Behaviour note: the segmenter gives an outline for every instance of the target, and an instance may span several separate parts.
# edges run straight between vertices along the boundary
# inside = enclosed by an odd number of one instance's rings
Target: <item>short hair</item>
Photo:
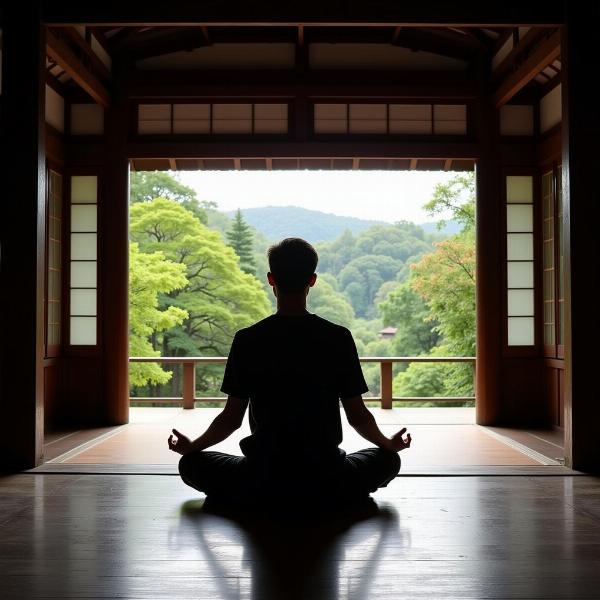
[[[318,261],[318,254],[310,243],[301,238],[290,237],[282,240],[278,243],[270,246],[267,252],[270,270],[279,290],[285,293],[298,293],[304,290],[315,271]]]

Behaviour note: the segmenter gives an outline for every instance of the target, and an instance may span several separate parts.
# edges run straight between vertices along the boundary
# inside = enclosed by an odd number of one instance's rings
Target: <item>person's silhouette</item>
[[[316,281],[317,252],[309,243],[299,238],[287,238],[268,249],[269,271],[267,277],[277,299],[277,311],[272,315],[235,333],[220,390],[228,395],[225,407],[203,434],[193,441],[175,429],[168,439],[169,448],[180,454],[179,471],[184,482],[218,502],[262,506],[288,506],[292,503],[318,497],[320,505],[330,500],[335,505],[361,499],[392,481],[401,468],[398,452],[410,446],[411,438],[404,427],[389,439],[382,433],[361,397],[368,390],[360,366],[355,343],[349,330],[306,310],[307,294]],[[241,425],[248,405],[251,434],[240,442],[242,457],[205,450],[226,438]],[[347,455],[339,446],[342,436],[339,404],[340,399],[351,427],[374,446]]]

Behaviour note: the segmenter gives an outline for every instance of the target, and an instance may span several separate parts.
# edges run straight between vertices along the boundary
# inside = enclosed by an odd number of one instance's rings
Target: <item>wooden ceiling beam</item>
[[[231,96],[253,98],[291,99],[299,96],[321,98],[342,98],[359,100],[363,98],[414,99],[468,101],[477,97],[477,85],[464,74],[433,71],[412,72],[400,71],[380,71],[376,72],[335,70],[320,73],[311,71],[299,82],[293,70],[264,72],[229,70],[214,72],[193,70],[185,71],[149,71],[135,70],[128,73],[123,90],[133,99],[192,97],[227,97]]]
[[[547,34],[547,30],[540,28],[531,28],[522,38],[519,42],[498,65],[494,68],[491,76],[493,83],[503,78],[523,55],[531,50],[535,45],[540,43]]]
[[[66,43],[55,36],[49,29],[46,33],[47,51],[48,56],[65,70],[79,86],[83,89],[99,104],[106,107],[110,104],[110,93],[103,83],[87,68]]]
[[[209,28],[206,26],[202,26],[201,25],[200,30],[204,38],[205,43],[208,45],[212,44],[211,36],[209,32]]]
[[[119,28],[117,32],[112,35],[106,38],[109,45],[112,49],[114,49],[124,42],[128,38],[129,38],[140,31],[140,27],[130,27],[127,26]]]
[[[172,0],[169,4],[139,0],[130,0],[118,2],[108,2],[104,0],[90,0],[75,3],[71,0],[55,0],[42,3],[44,22],[58,24],[86,23],[100,25],[178,25],[195,24],[218,25],[255,25],[274,24],[296,26],[300,23],[311,24],[339,25],[361,23],[369,25],[446,26],[461,26],[468,25],[480,27],[543,25],[561,25],[564,21],[564,0],[546,0],[541,11],[538,3],[519,0],[505,0],[501,2],[482,2],[478,0],[462,0],[458,2],[340,2],[324,2],[320,0],[305,0],[300,3],[275,3],[271,0],[212,2],[201,3],[179,0]]]
[[[201,28],[187,28],[171,31],[163,35],[151,39],[147,39],[142,43],[121,45],[116,52],[122,57],[131,60],[141,60],[152,57],[182,51],[190,51],[200,47],[211,45],[210,37],[207,42],[207,39]],[[131,40],[136,42],[135,38],[129,38]]]
[[[394,30],[392,38],[392,44],[396,44],[396,42],[397,42],[402,30],[402,26],[398,26],[394,28]]]
[[[560,56],[560,31],[555,31],[552,35],[539,45],[517,70],[504,80],[493,96],[494,104],[497,109],[505,104],[546,67]]]
[[[406,48],[415,51],[421,51],[433,53],[468,62],[474,58],[478,53],[472,44],[467,45],[454,43],[458,34],[453,35],[454,39],[450,39],[438,30],[426,29],[402,28],[394,43],[394,45]]]
[[[89,43],[73,28],[63,28],[60,30],[60,34],[64,34],[68,39],[78,47],[92,67],[102,78],[109,80],[111,76],[109,70],[92,49]],[[58,32],[52,32],[56,35]]]
[[[478,42],[480,46],[484,48],[486,52],[491,53],[495,43],[495,39],[485,34],[481,29],[477,28],[467,28],[457,28],[457,30],[462,32],[467,35],[471,37]]]

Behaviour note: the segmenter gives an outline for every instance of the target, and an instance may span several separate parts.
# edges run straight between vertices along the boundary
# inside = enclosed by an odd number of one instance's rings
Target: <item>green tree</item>
[[[216,203],[209,201],[199,201],[194,189],[181,183],[175,176],[163,171],[140,171],[130,173],[130,200],[131,204],[142,202],[150,202],[157,198],[164,198],[176,201],[189,210],[203,223],[207,223],[206,211],[216,209]]]
[[[324,274],[319,274],[315,285],[309,291],[307,299],[307,306],[309,310],[328,320],[346,327],[351,328],[354,320],[354,312],[351,305],[343,294],[336,290],[337,283],[332,275],[326,273]]]
[[[178,307],[170,306],[160,309],[158,295],[183,288],[188,282],[185,273],[185,265],[168,261],[160,251],[147,254],[140,252],[138,244],[130,242],[129,253],[129,351],[131,356],[160,356],[160,352],[153,347],[152,340],[156,340],[158,334],[183,323],[188,316],[186,311]],[[171,378],[171,372],[165,371],[156,363],[131,363],[129,371],[130,383],[135,386],[165,383]]]
[[[256,264],[254,256],[253,241],[253,235],[251,227],[244,220],[239,207],[234,218],[226,234],[228,245],[232,247],[240,259],[240,265],[243,271],[256,276]]]
[[[432,197],[424,206],[431,217],[450,212],[453,219],[462,225],[461,233],[474,232],[475,224],[475,180],[474,173],[470,172],[457,175],[447,182],[436,185]],[[442,229],[446,223],[446,219],[439,219],[437,223],[438,229]]]
[[[440,335],[439,344],[430,351],[433,356],[473,356],[475,352],[475,190],[473,173],[457,176],[445,184],[436,185],[432,200],[425,205],[431,215],[437,215],[450,211],[454,219],[462,224],[462,231],[448,239],[434,244],[435,251],[424,256],[411,266],[410,286],[426,303],[430,311],[430,319],[436,322],[435,329]],[[396,377],[394,383],[398,395],[428,395],[443,395],[455,396],[473,395],[473,379],[471,366],[460,364],[412,364],[407,370]]]
[[[374,303],[375,295],[384,282],[395,279],[403,263],[388,256],[376,255],[366,255],[357,257],[348,263],[339,273],[338,280],[340,287],[351,302],[356,314],[361,317],[372,318],[376,316],[377,308]]]
[[[429,353],[432,348],[437,345],[440,339],[440,335],[437,329],[438,323],[431,316],[430,309],[422,296],[413,289],[409,282],[401,284],[387,296],[386,300],[378,305],[381,311],[384,326],[392,326],[397,328],[397,332],[393,339],[393,347],[396,354],[402,356],[417,356]]]
[[[227,355],[233,335],[237,329],[247,326],[266,316],[271,310],[265,291],[255,277],[242,271],[239,264],[239,259],[233,250],[225,244],[219,232],[210,230],[201,223],[198,218],[175,201],[161,198],[148,202],[134,204],[131,208],[130,232],[132,240],[138,243],[142,250],[149,253],[159,251],[169,260],[184,266],[188,283],[182,288],[160,295],[160,307],[174,306],[187,311],[188,316],[183,323],[164,332],[161,341],[162,355],[180,356],[193,355]],[[218,368],[198,368],[198,384],[201,390],[213,387],[219,376]],[[173,392],[178,387],[177,377],[172,380]]]

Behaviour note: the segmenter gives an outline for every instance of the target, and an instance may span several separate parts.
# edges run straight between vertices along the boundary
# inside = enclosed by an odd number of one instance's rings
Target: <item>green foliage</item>
[[[408,282],[401,284],[387,296],[386,300],[379,305],[383,320],[384,326],[392,326],[398,328],[393,340],[393,346],[398,355],[417,356],[429,353],[432,348],[438,344],[440,336],[437,330],[438,322],[432,319],[429,308],[422,296],[415,291]]]
[[[435,324],[434,329],[440,336],[439,344],[430,351],[433,356],[475,356],[475,191],[473,174],[456,176],[449,183],[437,185],[432,199],[426,206],[432,215],[451,210],[454,220],[462,223],[463,231],[446,240],[435,243],[435,251],[424,256],[411,267],[410,288],[424,300],[429,310],[429,315],[426,319]],[[402,396],[434,395],[465,396],[473,394],[473,376],[470,364],[412,364],[407,370],[396,377],[394,383],[396,392]],[[388,311],[393,308],[394,301],[387,305]]]
[[[313,312],[326,319],[349,328],[351,328],[354,321],[354,310],[344,295],[336,290],[337,284],[334,277],[329,274],[322,274],[317,277],[316,284],[309,291],[307,299],[307,307],[309,311]]]
[[[188,282],[185,275],[185,266],[167,260],[161,252],[155,252],[148,254],[142,253],[136,243],[130,243],[129,254],[129,326],[130,330],[129,341],[129,351],[131,356],[161,356],[154,348],[150,339],[157,334],[179,325],[188,317],[188,313],[183,309],[173,306],[159,309],[158,294],[171,292],[184,287]],[[149,384],[166,383],[171,377],[171,373],[163,370],[157,363],[133,363],[130,367],[130,381],[132,385],[139,386]]]
[[[164,293],[159,298],[161,307],[174,306],[186,311],[188,316],[183,323],[164,332],[160,349],[163,356],[206,355],[227,355],[235,331],[261,319],[269,314],[269,302],[260,282],[253,276],[242,271],[239,264],[239,259],[233,250],[225,244],[220,234],[205,227],[197,217],[174,200],[159,198],[150,202],[134,204],[131,208],[130,234],[133,241],[137,242],[143,251],[149,253],[160,251],[169,260],[183,266],[188,282],[183,288]],[[199,388],[214,383],[215,369],[198,369]]]
[[[242,216],[240,209],[238,209],[232,222],[226,234],[228,245],[232,247],[240,259],[240,266],[244,272],[254,275],[256,275],[256,266],[253,249],[253,235],[251,229]]]
[[[450,211],[453,216],[452,220],[461,224],[461,233],[474,232],[475,224],[475,181],[474,174],[470,172],[457,175],[445,184],[439,184],[435,187],[432,199],[423,206],[432,217]],[[437,220],[437,225],[440,230],[444,228],[448,221],[444,219]]]
[[[400,373],[394,378],[392,388],[394,397],[436,397],[445,395],[445,382],[447,374],[447,366],[443,364],[429,363],[412,363],[406,370]]]
[[[436,330],[443,336],[444,344],[454,353],[461,355],[473,355],[475,351],[475,253],[473,233],[466,233],[437,244],[436,251],[422,258],[420,262],[414,265],[410,286],[427,302],[433,318],[437,320]]]
[[[396,260],[400,268],[412,257],[420,255],[431,250],[431,240],[418,225],[401,220],[393,225],[375,225],[357,235],[352,234],[348,229],[336,239],[330,242],[319,243],[316,247],[320,257],[319,264],[320,270],[332,273],[337,276],[352,260],[368,255],[384,257]]]
[[[233,219],[218,211],[213,203],[198,201],[195,191],[166,173],[133,173],[131,177],[131,320],[131,355],[227,355],[234,332],[268,315],[277,303],[266,278],[268,238],[251,226],[250,211],[237,212]],[[451,212],[451,224],[460,223],[461,233],[446,239],[443,233],[429,234],[413,223],[398,222],[393,225],[349,222],[335,240],[329,232],[316,247],[319,254],[318,279],[308,296],[308,310],[351,329],[360,356],[437,355],[474,355],[475,347],[474,268],[474,180],[472,174],[461,174],[436,189],[426,207],[433,217]],[[416,364],[395,366],[394,396],[472,395],[472,370],[470,365]],[[178,395],[179,373],[172,374],[151,363],[131,367],[133,385],[154,385],[156,394]],[[222,367],[199,367],[197,382],[199,395],[214,394],[222,375]],[[318,231],[302,220],[310,211],[284,209],[296,216],[294,227],[284,235],[303,235],[298,227],[304,223],[306,239],[319,239]],[[372,395],[379,395],[379,363],[363,363],[363,371]],[[385,326],[397,327],[397,334],[389,340],[378,333]],[[267,213],[274,219],[280,218],[281,208],[269,207]],[[160,389],[168,382],[171,391]]]
[[[196,216],[202,223],[207,224],[207,209],[216,209],[216,203],[207,201],[199,201],[194,189],[181,183],[176,177],[166,172],[158,171],[140,171],[130,173],[130,203],[150,202],[157,198],[163,198],[177,201]]]

